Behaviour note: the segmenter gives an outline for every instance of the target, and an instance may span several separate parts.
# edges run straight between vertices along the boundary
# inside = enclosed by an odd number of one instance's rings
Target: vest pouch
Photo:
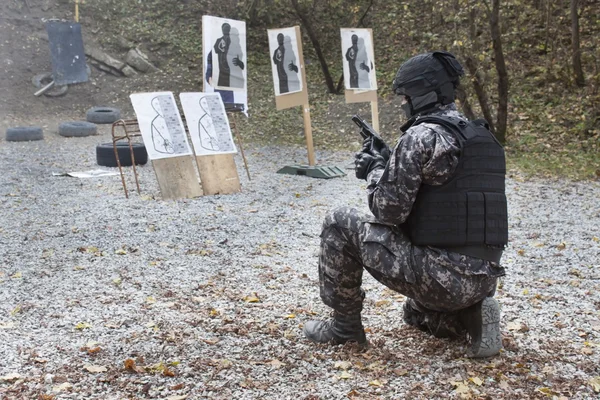
[[[467,245],[480,244],[481,240],[485,233],[485,197],[483,192],[466,192],[467,202],[467,228],[466,243]]]
[[[486,220],[485,229],[485,244],[493,246],[502,246],[508,242],[507,203],[505,195],[502,193],[497,193],[485,192],[485,199]]]

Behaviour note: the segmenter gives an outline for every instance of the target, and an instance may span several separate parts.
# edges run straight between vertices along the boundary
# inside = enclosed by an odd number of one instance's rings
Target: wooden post
[[[80,0],[75,0],[75,21],[78,22],[79,22],[79,4]]]
[[[303,53],[300,28],[299,26],[295,26],[298,51],[299,66],[303,84],[302,90],[299,92],[277,96],[275,96],[276,106],[277,110],[285,109],[301,105],[303,112],[304,129],[306,140],[308,156],[309,166],[313,166],[316,164],[313,145],[312,131],[310,115],[310,108],[308,100],[308,92]]]
[[[304,127],[307,147],[308,155],[309,166],[315,166],[315,158],[313,146],[312,131],[310,115],[310,109],[308,103],[303,105],[303,111]]]
[[[379,133],[379,126],[378,109],[378,105],[377,98],[374,99],[376,100],[369,102],[371,103],[371,107],[372,119],[373,128]]]

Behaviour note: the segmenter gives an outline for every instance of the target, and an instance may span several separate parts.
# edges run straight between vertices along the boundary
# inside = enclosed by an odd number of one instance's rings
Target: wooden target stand
[[[309,102],[307,85],[300,28],[299,26],[295,26],[299,63],[303,85],[302,91],[299,92],[275,96],[276,106],[277,110],[285,109],[298,106],[302,106],[303,114],[304,127],[308,156],[308,165],[296,165],[286,166],[277,171],[277,173],[286,174],[307,176],[317,178],[323,178],[327,179],[346,175],[340,168],[336,167],[320,166],[316,166],[313,144]]]
[[[182,156],[151,160],[152,165],[160,188],[161,197],[166,200],[173,199],[198,197],[203,194],[193,162],[192,155]],[[137,119],[127,120],[122,119],[113,123],[111,131],[114,152],[118,167],[120,172],[122,184],[126,198],[129,198],[125,177],[117,149],[117,142],[121,140],[126,140],[128,145],[132,162],[132,169],[137,189],[138,194],[141,193],[132,144],[134,143],[133,138],[142,136]]]

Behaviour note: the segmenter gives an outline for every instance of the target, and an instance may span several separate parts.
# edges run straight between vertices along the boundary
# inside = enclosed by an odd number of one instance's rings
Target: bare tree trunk
[[[579,32],[578,2],[579,0],[570,0],[571,27],[572,41],[572,63],[575,76],[575,80],[577,85],[581,87],[585,86],[585,80],[581,60],[581,54]]]
[[[492,113],[490,108],[488,98],[484,86],[484,80],[481,75],[483,74],[478,69],[478,67],[475,61],[472,57],[466,57],[466,64],[469,71],[473,78],[472,83],[478,99],[481,109],[483,116],[489,124],[491,133],[496,134],[496,130],[494,121]]]
[[[468,96],[463,86],[459,85],[456,89],[457,98],[460,102],[462,110],[465,115],[468,119],[472,120],[476,119],[476,117],[468,98]]]
[[[472,77],[472,82],[483,116],[489,124],[491,132],[495,134],[495,126],[492,112],[489,104],[489,100],[485,90],[485,80],[478,64],[477,59],[470,55],[466,55],[465,61],[468,70]],[[476,22],[478,20],[477,15],[477,11],[474,6],[469,13],[469,32],[471,43],[471,51],[473,55],[479,54],[480,47],[478,42]]]
[[[495,59],[496,68],[498,76],[498,97],[497,118],[495,128],[495,136],[501,143],[505,143],[506,139],[508,116],[508,98],[509,82],[507,70],[502,47],[500,25],[499,21],[500,7],[500,0],[492,0],[492,9],[490,21],[492,41]]]
[[[320,45],[319,39],[318,39],[308,18],[300,8],[297,0],[291,0],[292,5],[295,9],[296,13],[299,18],[309,37],[314,48],[320,63],[321,67],[325,80],[329,93],[336,93],[336,88]]]

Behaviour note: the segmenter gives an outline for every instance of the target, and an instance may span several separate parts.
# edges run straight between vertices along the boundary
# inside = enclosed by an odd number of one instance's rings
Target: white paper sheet
[[[303,91],[303,87],[302,76],[299,63],[299,51],[295,27],[268,30],[268,36],[274,86],[276,96]]]
[[[137,93],[129,95],[136,114],[141,134],[150,160],[188,155],[192,154],[188,141],[184,126],[172,92],[155,92],[151,93]]]
[[[198,156],[235,153],[237,152],[232,136],[228,118],[221,97],[218,93],[180,93],[180,99],[186,121],[194,149],[195,154]]]

